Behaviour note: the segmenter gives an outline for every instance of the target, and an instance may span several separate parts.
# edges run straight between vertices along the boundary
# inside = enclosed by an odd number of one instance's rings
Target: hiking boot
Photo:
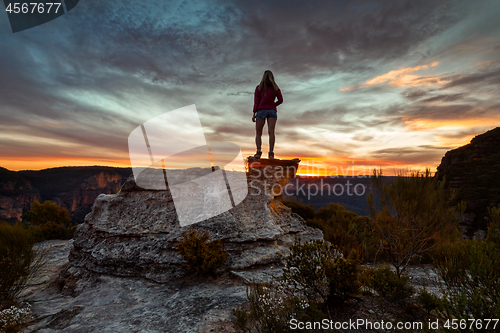
[[[269,152],[268,155],[269,160],[270,159],[274,159],[274,152]]]
[[[262,154],[262,152],[258,151],[257,151],[255,155],[253,157],[257,159],[260,159]]]

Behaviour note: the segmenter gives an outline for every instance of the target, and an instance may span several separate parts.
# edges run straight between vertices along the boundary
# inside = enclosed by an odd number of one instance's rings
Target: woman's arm
[[[275,103],[276,107],[281,104],[283,103],[283,97],[279,88],[276,93],[276,95],[278,99],[277,103],[276,101]]]
[[[254,104],[253,111],[254,113],[257,112],[257,109],[261,99],[261,97],[258,89],[258,85],[255,90],[254,97]]]

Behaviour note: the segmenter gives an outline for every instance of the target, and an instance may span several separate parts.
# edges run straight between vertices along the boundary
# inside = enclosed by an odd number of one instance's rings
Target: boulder
[[[293,244],[296,237],[301,241],[322,238],[322,231],[305,226],[305,221],[281,203],[282,187],[294,177],[300,160],[285,160],[247,159],[246,164],[247,196],[230,210],[197,223],[181,227],[170,190],[152,190],[139,187],[131,176],[116,194],[108,195],[102,194],[97,197],[91,212],[86,216],[83,224],[79,225],[74,238],[74,246],[69,257],[69,264],[65,272],[73,274],[82,270],[93,273],[127,277],[137,277],[159,283],[164,283],[186,276],[186,264],[176,250],[176,243],[182,239],[182,233],[190,229],[203,233],[208,233],[213,240],[221,239],[227,258],[223,270],[238,271],[271,264],[279,264],[285,256],[289,254],[289,246]]]

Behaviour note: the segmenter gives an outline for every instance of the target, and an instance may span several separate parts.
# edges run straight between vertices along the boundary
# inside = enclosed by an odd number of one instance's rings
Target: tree
[[[375,201],[373,193],[368,194],[367,198],[371,217],[375,227],[375,231],[380,241],[380,247],[388,260],[395,268],[399,277],[404,272],[411,262],[424,256],[444,240],[456,237],[458,235],[456,209],[451,208],[450,203],[455,194],[453,191],[445,189],[445,181],[439,182],[431,176],[431,172],[427,169],[424,173],[418,172],[412,172],[407,176],[401,173],[389,184],[380,177],[383,172],[374,170],[372,185],[379,202]],[[465,204],[461,203],[457,210],[463,212]]]
[[[38,225],[41,225],[51,223],[64,225],[68,225],[71,221],[68,210],[60,207],[55,203],[48,200],[43,203],[43,204],[37,201],[33,202],[31,206],[31,210],[23,214],[22,218],[27,220],[31,223]]]
[[[72,225],[68,210],[60,207],[55,203],[47,200],[43,204],[37,201],[33,202],[31,206],[31,210],[23,214],[22,218],[29,221],[32,225],[30,228],[32,232],[36,235],[37,241],[52,239],[71,239],[76,229],[76,225]]]

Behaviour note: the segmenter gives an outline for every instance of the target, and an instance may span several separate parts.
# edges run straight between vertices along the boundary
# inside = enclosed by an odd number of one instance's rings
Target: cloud
[[[433,85],[442,83],[440,77],[432,77],[416,75],[409,74],[411,73],[436,66],[440,63],[436,61],[430,64],[412,67],[400,68],[396,70],[392,70],[384,74],[375,77],[366,81],[366,83],[360,86],[356,86],[344,88],[341,88],[340,91],[347,91],[356,89],[360,89],[370,87],[376,85],[387,83],[390,85],[400,87],[404,86],[427,85]]]
[[[471,138],[475,136],[483,133],[491,129],[490,126],[479,126],[481,127],[476,127],[464,129],[461,129],[453,131],[446,131],[439,134],[439,138],[446,140],[454,141],[458,140],[463,141]]]
[[[197,105],[207,139],[237,142],[245,152],[253,150],[254,124],[250,121],[254,89],[265,69],[273,69],[286,101],[278,109],[277,144],[283,154],[298,155],[305,154],[335,158],[339,156],[359,156],[369,149],[376,151],[388,145],[384,138],[402,127],[406,132],[401,136],[411,137],[412,122],[453,120],[488,119],[496,112],[491,102],[493,93],[484,90],[478,98],[461,89],[499,82],[492,58],[484,58],[481,69],[453,70],[446,66],[448,53],[433,57],[434,50],[430,45],[469,17],[479,21],[485,17],[463,9],[466,2],[404,1],[389,2],[357,1],[264,1],[259,3],[244,1],[148,1],[134,2],[89,0],[81,3],[74,11],[48,24],[18,34],[2,33],[0,62],[0,98],[0,119],[2,134],[17,138],[17,144],[2,137],[0,145],[3,156],[42,156],[73,158],[90,158],[92,150],[99,159],[118,158],[127,154],[126,139],[131,130],[143,122],[165,112],[193,103]],[[339,92],[340,87],[357,87],[355,82],[363,82],[364,89],[355,89],[349,94]],[[402,95],[393,87],[408,87]],[[465,55],[472,53],[463,46],[459,53]],[[435,143],[433,134],[423,143]],[[481,49],[496,44],[482,42]],[[449,45],[445,37],[441,45]]]
[[[405,97],[405,98],[411,101],[413,101],[418,99],[428,94],[430,90],[426,90],[414,88],[410,88],[406,90],[401,95]]]
[[[394,164],[422,165],[433,166],[436,160],[439,160],[443,155],[443,150],[437,147],[420,146],[422,147],[407,147],[387,148],[373,151],[368,157],[378,160],[384,160],[393,161]]]
[[[441,89],[447,89],[457,87],[465,87],[479,85],[483,87],[487,85],[493,85],[497,86],[500,85],[500,67],[495,69],[491,69],[475,73],[458,75],[449,82],[444,85]]]

